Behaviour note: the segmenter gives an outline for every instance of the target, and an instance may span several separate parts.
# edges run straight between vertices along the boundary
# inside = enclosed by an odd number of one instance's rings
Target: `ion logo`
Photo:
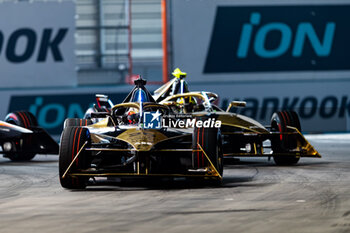
[[[160,129],[161,127],[161,114],[157,109],[157,112],[145,112],[144,115],[144,128],[153,129]]]
[[[46,129],[50,134],[58,135],[62,132],[63,123],[66,118],[83,118],[86,110],[95,102],[95,96],[92,94],[62,94],[60,95],[44,95],[38,96],[34,95],[24,96],[12,96],[10,101],[10,105],[8,111],[11,112],[21,110],[27,110],[31,112],[35,115],[38,120],[39,125]],[[108,94],[112,101],[119,102],[123,100],[127,93],[120,93],[116,94]]]
[[[204,73],[219,73],[265,71],[300,70],[332,70],[349,69],[350,65],[347,61],[347,55],[350,51],[350,34],[346,23],[350,18],[349,13],[350,5],[342,6],[292,6],[270,7],[218,7],[211,39],[204,69]]]
[[[255,54],[264,58],[272,58],[281,56],[289,49],[293,41],[292,40],[293,33],[291,27],[283,23],[276,22],[263,25],[257,30],[254,41],[253,46]],[[312,24],[304,21],[297,26],[292,52],[292,57],[301,57],[305,41],[308,39],[317,56],[327,56],[330,54],[335,28],[335,23],[331,22],[327,23],[324,31],[323,42],[319,39]],[[253,26],[259,26],[261,19],[261,13],[252,13],[250,17],[250,23],[243,25],[239,44],[237,52],[237,57],[242,59],[247,57],[252,38]],[[275,48],[268,48],[265,46],[268,35],[273,33],[276,32],[280,34],[280,39]]]

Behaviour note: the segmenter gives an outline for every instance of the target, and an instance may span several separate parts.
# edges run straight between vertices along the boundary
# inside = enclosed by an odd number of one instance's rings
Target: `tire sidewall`
[[[61,141],[59,153],[59,176],[61,184],[64,188],[73,189],[78,189],[85,188],[88,178],[86,177],[70,177],[69,175],[62,179],[62,177],[73,160],[84,144],[87,142],[87,146],[89,146],[91,142],[90,134],[88,129],[84,127],[68,126],[63,131],[61,135]],[[71,167],[68,173],[77,172],[81,169],[87,169],[91,163],[91,153],[83,150],[80,153],[78,157]]]

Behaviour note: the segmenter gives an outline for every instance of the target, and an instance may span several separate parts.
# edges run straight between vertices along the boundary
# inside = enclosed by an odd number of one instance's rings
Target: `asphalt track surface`
[[[25,163],[11,162],[4,158],[0,158],[0,232],[58,232],[167,232],[319,232],[350,232],[350,135],[340,134],[338,135],[309,135],[308,139],[322,155],[323,159],[304,159],[295,167],[278,167],[266,159],[244,159],[240,162],[225,167],[223,187],[217,188],[192,184],[182,181],[157,184],[145,184],[138,182],[116,184],[112,186],[94,186],[82,191],[71,191],[61,188],[58,179],[58,156],[37,156],[33,161]]]

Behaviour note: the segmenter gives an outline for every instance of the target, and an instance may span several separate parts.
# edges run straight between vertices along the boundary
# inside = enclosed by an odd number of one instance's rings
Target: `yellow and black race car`
[[[89,183],[89,178],[102,177],[187,177],[203,179],[220,184],[222,180],[224,155],[243,156],[273,156],[277,164],[296,164],[301,156],[320,157],[317,151],[307,142],[298,129],[298,119],[293,112],[278,112],[274,114],[271,127],[265,127],[250,118],[224,111],[212,103],[218,95],[208,92],[192,92],[168,95],[158,103],[145,87],[146,81],[141,78],[135,81],[135,86],[123,102],[112,107],[111,111],[91,113],[91,118],[103,118],[95,123],[89,119],[67,119],[61,137],[59,164],[59,173],[61,185],[65,188],[72,189],[78,189],[85,188]],[[241,102],[233,102],[232,105],[245,105]]]
[[[0,143],[2,150],[0,153],[4,154],[4,156],[14,161],[26,161],[30,160],[35,157],[36,154],[57,154],[59,148],[57,142],[52,139],[50,135],[43,129],[39,127],[36,119],[34,115],[29,112],[25,111],[15,111],[17,112],[10,113],[6,116],[5,121],[0,121]]]
[[[61,185],[65,188],[71,189],[84,188],[88,183],[89,178],[98,177],[134,177],[138,176],[165,177],[188,177],[204,179],[221,183],[223,173],[222,144],[220,131],[219,127],[215,127],[215,118],[208,115],[196,117],[197,123],[187,116],[173,115],[169,107],[165,105],[156,103],[152,96],[145,87],[146,81],[138,78],[133,89],[123,102],[114,106],[111,111],[91,113],[91,118],[104,118],[93,125],[91,119],[66,119],[65,127],[62,133],[59,156],[59,173]],[[209,124],[214,127],[203,128],[203,124]]]
[[[271,125],[266,127],[251,118],[239,114],[231,113],[230,110],[233,107],[245,107],[246,103],[243,101],[232,101],[225,111],[214,104],[218,97],[217,94],[209,92],[190,92],[187,83],[185,80],[187,74],[178,68],[172,73],[174,78],[156,90],[153,96],[158,103],[168,106],[173,112],[189,114],[193,117],[206,113],[215,115],[222,125],[220,129],[222,137],[224,158],[241,157],[264,157],[262,156],[272,157],[277,165],[293,165],[297,163],[301,157],[321,157],[319,153],[311,146],[301,133],[301,126],[299,118],[296,112],[291,110],[279,111],[274,113],[271,118]]]

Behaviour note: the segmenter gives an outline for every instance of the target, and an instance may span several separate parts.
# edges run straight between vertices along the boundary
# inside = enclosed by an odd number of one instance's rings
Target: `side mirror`
[[[226,112],[230,112],[228,111],[232,108],[230,107],[246,107],[246,102],[244,101],[232,101],[229,105],[227,109],[226,108]]]

